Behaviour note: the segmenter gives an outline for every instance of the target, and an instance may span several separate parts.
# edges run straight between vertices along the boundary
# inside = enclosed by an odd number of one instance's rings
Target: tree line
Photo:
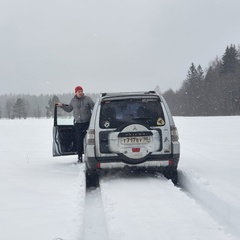
[[[25,94],[21,94],[17,95],[13,94],[6,94],[0,96],[0,118],[14,119],[17,118],[21,119],[22,118],[49,118],[53,117],[55,103],[60,101],[65,103],[69,103],[73,96],[73,93],[68,93],[64,94],[53,94],[51,95],[47,94],[45,95],[41,94],[40,96]],[[86,93],[95,101],[99,94],[91,93],[93,94]]]
[[[227,47],[221,59],[217,58],[213,61],[205,72],[205,74],[200,64],[196,67],[194,63],[191,64],[187,73],[186,78],[183,82],[181,87],[176,91],[170,89],[163,93],[162,93],[166,100],[174,116],[215,116],[238,115],[240,114],[240,47],[237,51],[235,45],[231,45]],[[6,118],[10,119],[19,118],[28,118],[26,117],[37,118],[52,117],[54,109],[55,103],[60,101],[68,104],[73,96],[72,92],[67,94],[59,94],[45,95],[41,94],[40,96],[22,94],[22,95],[5,94],[0,96],[0,118]],[[86,93],[95,101],[99,94],[100,93]],[[160,92],[159,86],[156,86],[155,90]]]
[[[211,63],[205,74],[200,64],[196,67],[194,63],[192,63],[187,73],[186,79],[184,80],[180,89],[175,92],[171,89],[163,93],[163,95],[168,103],[173,115],[182,116],[213,116],[240,115],[240,47],[237,51],[235,45],[231,45],[227,47],[221,59],[217,58]]]

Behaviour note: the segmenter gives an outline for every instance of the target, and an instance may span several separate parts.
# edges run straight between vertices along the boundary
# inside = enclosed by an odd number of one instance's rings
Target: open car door
[[[70,155],[77,154],[76,143],[75,133],[74,124],[74,120],[72,114],[72,112],[70,113],[65,112],[62,108],[55,106],[54,111],[54,116],[53,137],[53,145],[52,152],[53,156],[57,156]]]

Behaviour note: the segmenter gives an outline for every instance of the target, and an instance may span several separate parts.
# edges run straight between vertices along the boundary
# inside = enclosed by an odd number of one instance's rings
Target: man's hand
[[[56,103],[57,108],[58,107],[62,107],[62,103],[61,102],[57,102],[59,103]]]

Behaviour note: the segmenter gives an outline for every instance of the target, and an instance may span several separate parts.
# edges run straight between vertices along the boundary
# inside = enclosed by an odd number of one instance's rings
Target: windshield
[[[133,123],[140,123],[149,126],[161,126],[165,124],[165,121],[160,101],[158,98],[144,98],[138,99],[132,98],[134,99],[126,99],[116,100],[104,101],[101,103],[100,122],[99,121],[100,128],[118,128],[124,124]]]

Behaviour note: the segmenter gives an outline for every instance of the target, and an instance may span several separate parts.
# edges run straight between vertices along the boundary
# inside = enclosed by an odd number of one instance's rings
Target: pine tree
[[[223,100],[222,93],[222,84],[221,80],[219,76],[219,69],[221,64],[222,63],[217,60],[214,61],[207,71],[206,76],[204,80],[204,95],[205,115],[213,115],[213,116],[222,114],[222,104]]]
[[[237,113],[239,113],[239,103],[240,97],[239,99],[240,87],[239,75],[240,67],[240,62],[238,54],[238,52],[235,47],[235,45],[230,45],[232,46],[227,46],[226,50],[222,58],[222,63],[220,71],[221,76],[222,92],[222,98],[223,100],[222,109],[225,115],[233,115]]]
[[[5,104],[5,114],[6,118],[11,119],[12,117],[12,111],[14,103],[15,100],[12,98],[7,98]]]
[[[238,54],[237,49],[236,51],[235,45],[232,45],[231,43],[231,47],[227,46],[226,50],[222,58],[221,73],[222,74],[235,73],[239,65]]]
[[[202,99],[203,85],[204,74],[200,64],[196,70],[194,63],[192,63],[187,73],[187,77],[183,84],[182,88],[181,88],[179,93],[180,97],[182,100],[182,110],[185,115],[194,115],[194,116],[198,115],[202,115],[203,113]]]
[[[196,77],[197,77],[197,71],[195,66],[194,63],[192,63],[188,71],[187,76],[187,80],[190,80]]]
[[[13,116],[11,117],[16,118],[26,118],[27,116],[26,102],[21,98],[18,98],[13,107]]]
[[[163,97],[164,97],[170,109],[172,114],[175,115],[176,115],[177,110],[176,112],[176,110],[178,106],[178,102],[176,100],[176,96],[175,92],[171,89],[167,90],[167,91],[163,93]]]
[[[46,115],[48,118],[53,117],[55,105],[58,101],[59,103],[59,99],[55,94],[53,97],[49,99],[48,104],[48,106],[46,106],[47,112],[46,110]]]
[[[197,68],[197,76],[201,82],[202,81],[204,80],[204,72],[200,64]]]

